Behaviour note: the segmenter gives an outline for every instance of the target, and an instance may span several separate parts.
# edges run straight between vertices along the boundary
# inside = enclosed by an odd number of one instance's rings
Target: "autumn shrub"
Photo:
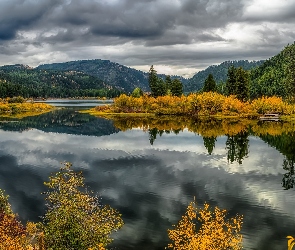
[[[84,179],[81,173],[77,173],[72,170],[70,163],[66,163],[59,172],[49,178],[49,182],[44,184],[51,190],[47,193],[48,209],[44,217],[44,226],[45,246],[49,249],[91,249],[96,250],[109,244],[112,240],[110,234],[122,227],[123,223],[121,216],[118,211],[106,205],[101,204],[98,197],[85,189],[84,184]]]
[[[20,96],[16,96],[18,97],[7,98],[7,102],[10,103],[23,103],[27,100],[26,99]]]
[[[31,112],[39,112],[48,111],[53,109],[53,106],[43,103],[16,103],[12,102],[14,103],[0,103],[0,113],[12,113]]]
[[[225,97],[225,96],[222,95],[215,92],[205,92],[201,94],[193,94],[189,96],[188,97],[188,102],[190,106],[190,113],[200,115],[212,115],[217,114],[217,113],[222,111],[222,105],[224,101]]]
[[[285,103],[281,97],[272,96],[274,97],[264,97],[256,99],[252,101],[251,105],[253,112],[255,112],[259,114],[271,113],[273,112],[281,114],[290,114],[294,113],[294,105],[288,104],[286,101]]]
[[[41,246],[39,241],[42,237],[38,228],[37,230],[37,224],[28,222],[25,228],[20,221],[19,221],[17,217],[13,212],[9,203],[8,202],[8,196],[4,194],[3,190],[0,190],[0,248],[2,250],[45,250]]]
[[[249,112],[249,103],[247,102],[243,102],[238,99],[234,96],[229,96],[225,98],[222,104],[222,114],[227,115],[246,114],[250,113]]]
[[[190,203],[185,214],[174,228],[168,230],[168,235],[171,241],[172,242],[168,245],[168,249],[181,250],[221,250],[230,249],[237,250],[242,249],[242,236],[240,233],[242,225],[243,217],[238,215],[228,219],[226,217],[226,210],[222,210],[217,207],[213,211],[209,209],[209,205],[205,203],[204,208],[198,209],[195,201]]]

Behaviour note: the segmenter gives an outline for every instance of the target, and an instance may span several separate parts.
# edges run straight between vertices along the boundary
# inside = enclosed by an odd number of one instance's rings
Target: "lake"
[[[115,249],[164,249],[168,242],[167,229],[176,224],[184,213],[188,204],[195,198],[199,206],[207,202],[211,205],[226,209],[230,215],[239,214],[245,216],[242,229],[244,249],[272,250],[287,249],[287,235],[295,235],[295,195],[294,191],[295,131],[294,124],[279,122],[236,121],[205,120],[205,121],[166,117],[154,118],[128,118],[108,120],[77,112],[77,106],[73,104],[76,108],[66,108],[37,116],[24,118],[20,120],[4,118],[0,118],[0,187],[9,195],[14,212],[18,213],[22,221],[39,221],[45,210],[44,197],[41,193],[47,190],[43,184],[51,173],[59,170],[61,162],[68,161],[72,163],[74,169],[83,171],[87,186],[99,194],[104,204],[109,204],[121,212],[125,225],[114,236],[115,240],[112,245]]]

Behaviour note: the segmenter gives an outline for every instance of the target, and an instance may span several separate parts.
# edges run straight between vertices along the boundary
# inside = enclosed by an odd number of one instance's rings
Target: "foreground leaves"
[[[190,203],[185,214],[174,228],[168,230],[168,235],[172,243],[168,244],[168,249],[181,250],[223,250],[230,249],[237,250],[242,249],[242,235],[239,233],[241,229],[243,217],[238,215],[230,219],[226,219],[226,210],[222,210],[217,207],[216,206],[213,212],[209,209],[209,205],[205,204],[203,209],[198,209],[195,201]]]

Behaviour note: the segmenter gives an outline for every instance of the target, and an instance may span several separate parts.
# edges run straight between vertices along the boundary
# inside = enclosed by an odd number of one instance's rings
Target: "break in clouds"
[[[295,0],[275,1],[260,0],[256,1],[235,0],[106,0],[12,0],[0,2],[0,65],[22,63],[34,66],[43,63],[60,62],[70,60],[101,58],[109,60],[147,71],[150,64],[159,65],[158,71],[165,71],[185,75],[189,75],[212,64],[216,64],[228,60],[248,59],[253,60],[265,59],[278,53],[286,44],[291,43],[295,40],[295,33],[293,29],[295,18]]]

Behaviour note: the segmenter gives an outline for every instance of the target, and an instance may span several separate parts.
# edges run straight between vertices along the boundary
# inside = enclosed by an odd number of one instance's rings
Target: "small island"
[[[21,97],[17,97],[9,98],[10,97],[6,98],[0,99],[0,113],[1,117],[7,117],[22,118],[28,116],[40,115],[40,114],[51,111],[56,108],[48,104],[42,103],[35,103],[34,101],[30,100],[26,100],[25,98]]]

